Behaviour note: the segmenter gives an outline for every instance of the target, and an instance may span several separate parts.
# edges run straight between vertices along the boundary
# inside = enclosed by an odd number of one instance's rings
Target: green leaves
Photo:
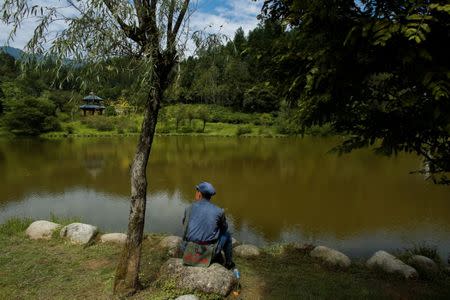
[[[344,152],[376,144],[381,145],[378,152],[390,155],[400,151],[413,152],[426,158],[432,166],[431,171],[436,182],[448,182],[447,176],[450,171],[450,100],[450,78],[448,49],[443,45],[448,38],[450,6],[439,1],[365,1],[356,8],[353,2],[337,1],[337,8],[327,1],[300,1],[303,10],[294,11],[293,6],[283,1],[271,0],[266,7],[267,15],[282,18],[297,16],[296,20],[289,21],[300,38],[302,57],[310,58],[306,63],[297,57],[297,64],[303,66],[303,72],[290,77],[289,91],[298,89],[300,96],[293,100],[298,105],[296,117],[299,128],[309,128],[317,124],[330,123],[337,131],[351,137],[339,147]]]

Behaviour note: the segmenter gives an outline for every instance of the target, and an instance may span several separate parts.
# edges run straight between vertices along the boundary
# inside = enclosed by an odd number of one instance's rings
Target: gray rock
[[[111,243],[124,244],[126,243],[127,235],[122,233],[109,233],[107,234],[103,234],[100,238],[101,242],[104,243]]]
[[[72,223],[62,228],[59,235],[63,238],[68,238],[72,243],[77,244],[85,245],[92,241],[97,233],[97,227],[88,224],[78,223]]]
[[[163,238],[159,244],[161,247],[169,249],[168,250],[168,254],[172,256],[176,255],[180,250],[182,239],[181,237],[177,236],[168,236],[164,238]]]
[[[183,295],[176,298],[175,300],[201,300],[196,296],[191,294],[189,295]]]
[[[236,247],[233,249],[233,253],[237,256],[246,258],[251,257],[259,256],[260,255],[260,251],[258,247],[254,246],[255,245],[243,244],[245,245],[240,245]]]
[[[55,223],[44,220],[38,220],[29,225],[29,226],[26,230],[26,235],[31,239],[51,239],[53,232],[62,225]]]
[[[351,260],[344,254],[336,250],[323,246],[317,246],[310,252],[310,256],[316,258],[320,259],[330,265],[339,267],[344,268],[348,268],[351,264]]]
[[[367,261],[366,265],[370,268],[377,267],[388,273],[397,273],[401,275],[407,279],[413,279],[418,277],[417,271],[412,267],[404,263],[400,260],[394,256],[382,250],[377,252]]]
[[[420,274],[431,275],[438,273],[439,269],[437,265],[434,261],[427,257],[420,255],[414,255],[409,259],[408,263],[419,271]]]
[[[180,289],[185,289],[191,291],[200,291],[206,293],[215,293],[223,296],[227,296],[235,285],[236,284],[236,280],[232,272],[228,270],[219,264],[213,264],[207,268],[184,266],[182,259],[172,258],[165,263],[163,265],[160,270],[160,275],[165,278],[175,281],[175,285]]]

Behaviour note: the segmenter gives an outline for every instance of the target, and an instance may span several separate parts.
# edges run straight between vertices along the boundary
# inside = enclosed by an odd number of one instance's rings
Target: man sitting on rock
[[[186,251],[199,251],[202,245],[209,245],[214,251],[212,260],[223,262],[221,251],[225,253],[225,261],[224,266],[229,269],[233,269],[234,265],[232,258],[232,240],[231,235],[228,230],[228,225],[225,217],[224,210],[211,203],[211,197],[216,194],[214,187],[209,182],[202,182],[196,186],[195,201],[191,206],[186,209],[183,220],[185,232],[183,237],[182,250],[184,254],[184,261],[186,257]],[[189,250],[190,246],[197,247],[197,250]],[[188,245],[190,241],[192,245]]]

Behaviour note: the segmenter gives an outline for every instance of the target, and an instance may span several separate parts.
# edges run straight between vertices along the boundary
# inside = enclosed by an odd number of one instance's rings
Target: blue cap
[[[210,197],[215,195],[216,193],[215,189],[212,184],[211,184],[207,182],[202,182],[196,186],[196,190],[200,192],[203,196],[210,198]]]

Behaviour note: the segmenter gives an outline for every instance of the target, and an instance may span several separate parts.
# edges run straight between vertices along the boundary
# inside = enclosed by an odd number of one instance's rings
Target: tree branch
[[[167,47],[169,46],[170,42],[170,38],[172,34],[173,16],[174,16],[175,2],[177,0],[171,0],[170,2],[168,18],[167,31]]]
[[[127,37],[139,44],[141,44],[142,40],[139,36],[139,29],[135,26],[131,26],[127,24],[119,17],[112,1],[110,0],[103,0],[103,2],[110,12],[121,28],[124,32]]]
[[[175,43],[175,40],[179,30],[182,23],[187,10],[189,5],[190,0],[184,0],[184,2],[181,10],[179,14],[174,27],[171,33],[170,37],[168,37],[169,41],[168,45],[168,49],[173,47]]]

